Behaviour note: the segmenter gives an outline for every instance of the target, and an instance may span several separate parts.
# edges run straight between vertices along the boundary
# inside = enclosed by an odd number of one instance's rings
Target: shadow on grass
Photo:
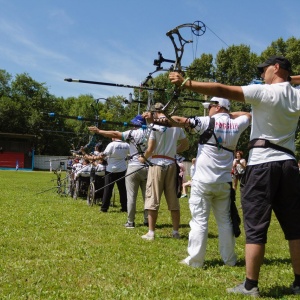
[[[291,262],[290,258],[281,258],[275,257],[277,258],[264,258],[263,264],[268,265],[275,265],[284,264],[289,266],[290,264],[291,266]]]
[[[265,257],[263,264],[264,265],[285,265],[289,266],[291,263],[290,259],[288,258],[282,258],[266,259]],[[205,262],[205,266],[208,268],[213,267],[220,266],[224,265],[223,261],[219,259],[215,259],[211,260],[206,260]],[[235,266],[238,267],[245,267],[245,259],[243,258],[239,258]]]
[[[267,298],[278,299],[289,299],[288,296],[294,295],[295,298],[298,296],[296,294],[295,296],[292,292],[290,288],[286,286],[278,285],[276,285],[266,291],[266,290],[261,291],[260,293],[261,297]]]
[[[224,262],[220,259],[212,259],[210,260],[205,260],[203,269],[208,269],[217,267],[221,267],[224,266]],[[235,266],[232,266],[233,268],[238,267],[245,267],[245,263],[244,259],[238,259],[238,260]]]

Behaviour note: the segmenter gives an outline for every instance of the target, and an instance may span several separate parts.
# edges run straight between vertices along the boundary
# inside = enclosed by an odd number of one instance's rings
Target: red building
[[[34,151],[33,144],[36,135],[22,134],[4,133],[0,133],[0,168],[16,168],[18,165],[18,169],[33,169],[34,161]]]

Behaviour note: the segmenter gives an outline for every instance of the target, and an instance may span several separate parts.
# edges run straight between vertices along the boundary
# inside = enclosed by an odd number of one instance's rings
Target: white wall
[[[34,158],[34,169],[43,170],[49,170],[50,172],[50,160],[51,162],[52,170],[54,170],[58,168],[60,168],[60,162],[64,163],[64,166],[61,166],[62,171],[63,170],[66,170],[67,166],[68,156],[55,156],[39,155],[35,155]]]

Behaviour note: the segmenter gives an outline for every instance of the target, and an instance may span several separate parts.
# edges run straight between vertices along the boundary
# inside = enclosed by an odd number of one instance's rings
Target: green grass
[[[1,190],[0,195],[1,226],[0,245],[0,299],[185,299],[246,299],[245,297],[226,294],[226,288],[234,286],[244,280],[244,235],[238,238],[236,248],[239,258],[239,264],[235,267],[224,266],[218,253],[218,238],[214,217],[210,218],[209,237],[205,267],[201,269],[195,269],[179,264],[179,261],[186,257],[190,216],[187,199],[181,199],[182,214],[181,221],[182,240],[175,240],[171,238],[172,229],[169,215],[164,199],[159,214],[155,241],[145,241],[140,238],[147,230],[143,225],[142,201],[139,197],[136,229],[127,229],[123,226],[126,221],[126,214],[119,212],[120,208],[117,195],[116,207],[111,207],[108,214],[99,213],[99,206],[88,207],[85,200],[74,200],[69,197],[59,196],[54,189],[41,194],[37,194],[54,186],[54,175],[48,172],[0,171]],[[265,262],[261,270],[260,285],[262,299],[297,299],[289,292],[289,286],[294,279],[289,259],[288,247],[277,221],[273,218],[269,234]]]

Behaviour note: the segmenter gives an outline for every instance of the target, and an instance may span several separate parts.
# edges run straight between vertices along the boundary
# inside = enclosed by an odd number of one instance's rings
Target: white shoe
[[[193,264],[189,264],[186,260],[187,259],[184,259],[182,260],[178,263],[194,268],[202,268],[202,266],[198,264],[192,263]]]
[[[180,198],[186,198],[187,196],[187,194],[182,194]]]
[[[179,263],[184,265],[189,266],[189,264],[184,260],[186,259],[184,259],[179,262]]]
[[[141,237],[143,238],[141,239],[150,240],[154,240],[154,235],[150,235],[149,232],[147,233]]]

